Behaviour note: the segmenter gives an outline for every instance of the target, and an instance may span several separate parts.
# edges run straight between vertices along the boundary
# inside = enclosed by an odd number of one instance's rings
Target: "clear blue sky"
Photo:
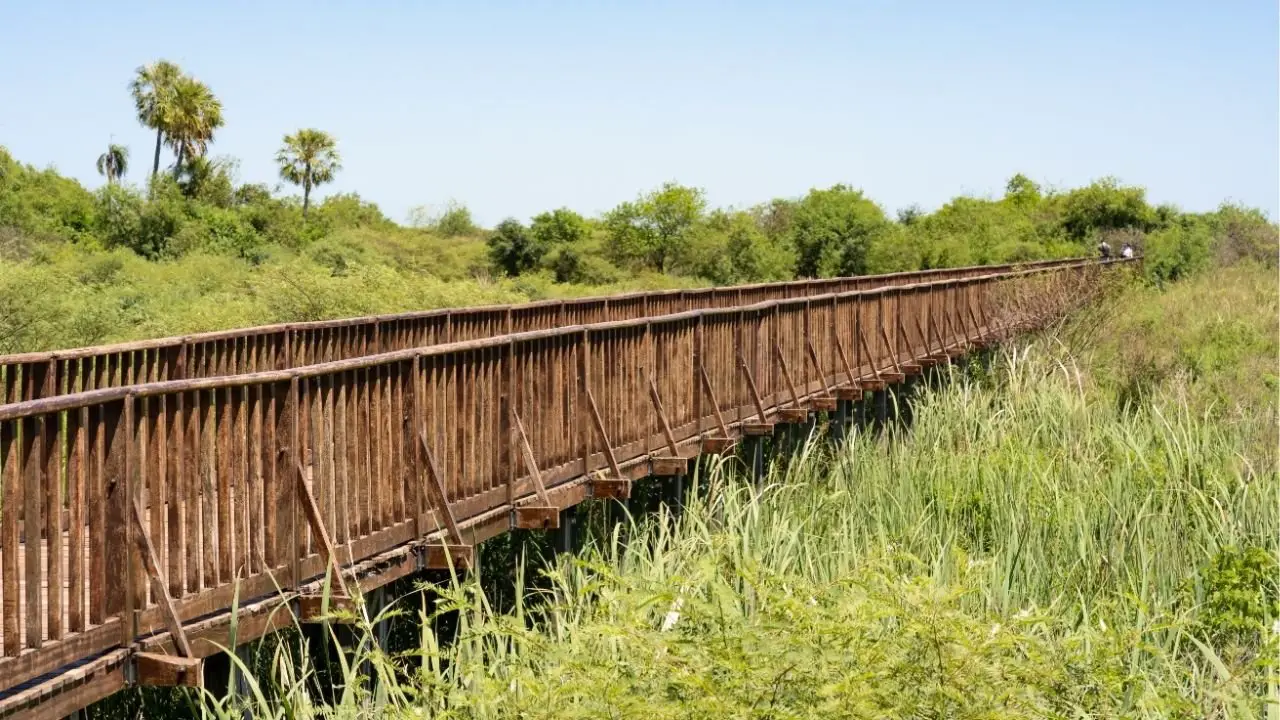
[[[113,137],[133,150],[132,182],[144,179],[154,138],[136,123],[126,87],[136,66],[166,57],[209,84],[223,102],[227,121],[211,152],[240,159],[240,181],[277,183],[272,157],[286,131],[313,125],[337,136],[346,167],[328,191],[358,191],[400,222],[414,205],[438,206],[451,197],[467,204],[483,224],[563,205],[593,215],[668,179],[705,187],[713,204],[742,206],[842,181],[860,186],[891,212],[914,202],[933,209],[955,194],[994,194],[1019,170],[1051,186],[1073,186],[1107,174],[1148,187],[1151,200],[1203,211],[1228,198],[1280,215],[1280,87],[1276,1],[911,2],[890,0],[807,2],[362,2],[75,3],[0,0],[0,142],[26,163],[51,165],[96,187],[95,158]]]

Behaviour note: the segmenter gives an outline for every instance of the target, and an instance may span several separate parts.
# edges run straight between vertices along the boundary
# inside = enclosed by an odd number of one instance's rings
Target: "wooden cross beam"
[[[517,435],[520,443],[525,464],[534,484],[541,506],[533,506],[515,507],[514,512],[514,523],[517,528],[528,529],[553,529],[559,527],[559,508],[552,503],[545,487],[530,444],[518,414],[513,410],[511,414],[513,419],[513,430]]]

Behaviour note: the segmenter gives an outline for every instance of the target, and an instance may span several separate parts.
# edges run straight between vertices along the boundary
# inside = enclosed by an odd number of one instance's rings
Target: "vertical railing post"
[[[424,519],[425,513],[421,484],[425,470],[419,438],[423,428],[422,420],[424,407],[421,396],[421,355],[416,353],[409,363],[409,371],[407,380],[402,380],[402,384],[407,382],[409,395],[407,405],[409,417],[403,420],[408,427],[401,427],[402,440],[409,446],[404,458],[410,464],[404,476],[408,479],[405,489],[406,495],[406,505],[409,509],[414,528],[414,538],[421,538],[425,533]]]
[[[692,370],[689,377],[690,382],[694,392],[693,403],[696,433],[701,436],[703,428],[703,421],[705,414],[703,410],[703,393],[700,375],[703,370],[703,313],[699,312],[695,319],[695,323],[693,332],[694,338]]]
[[[519,472],[518,453],[512,419],[517,410],[519,396],[516,384],[516,367],[517,363],[516,346],[513,341],[506,344],[506,354],[504,360],[504,382],[505,390],[502,398],[500,440],[505,440],[506,498],[507,507],[514,507],[515,499],[515,485]]]
[[[581,475],[586,475],[590,470],[591,443],[592,421],[588,410],[584,412],[583,408],[587,407],[587,392],[591,386],[590,379],[591,364],[589,355],[590,351],[589,331],[584,328],[578,336],[578,347],[577,352],[579,385],[578,390],[579,401],[575,410],[576,419],[575,436],[580,446],[582,467]]]
[[[297,520],[296,489],[298,481],[295,476],[301,461],[299,449],[299,425],[298,418],[300,410],[298,379],[294,377],[289,380],[287,391],[278,408],[276,433],[277,451],[275,470],[275,502],[276,528],[275,549],[277,564],[288,569],[281,585],[285,590],[296,586],[300,573],[297,536]]]
[[[131,519],[131,504],[141,497],[137,476],[142,459],[138,445],[140,437],[137,425],[136,397],[130,392],[123,400],[121,424],[118,428],[112,450],[122,456],[109,510],[108,521],[114,527],[116,536],[123,540],[123,546],[117,549],[117,562],[123,560],[122,567],[115,568],[116,574],[112,573],[112,566],[108,564],[108,579],[123,576],[124,581],[120,587],[122,611],[122,640],[126,646],[132,644],[138,630],[137,612],[140,608],[140,599],[145,597],[142,593],[142,574],[141,561],[135,537],[137,531]]]

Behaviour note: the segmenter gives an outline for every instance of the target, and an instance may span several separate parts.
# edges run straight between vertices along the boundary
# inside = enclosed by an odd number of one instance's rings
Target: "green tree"
[[[534,238],[527,228],[512,217],[502,221],[486,240],[491,261],[507,275],[516,276],[539,265],[548,247]]]
[[[1144,189],[1140,187],[1122,186],[1113,178],[1104,178],[1085,187],[1072,190],[1061,198],[1062,212],[1062,226],[1071,238],[1078,241],[1085,241],[1100,231],[1130,229],[1145,232],[1155,226],[1156,214],[1146,201]]]
[[[166,142],[176,154],[174,173],[175,179],[181,173],[184,162],[189,158],[205,156],[216,131],[224,125],[221,103],[206,84],[187,76],[181,76],[173,86],[171,108],[164,114],[164,123]]]
[[[156,140],[152,175],[158,174],[161,149],[168,126],[168,119],[174,108],[174,95],[176,86],[184,74],[177,65],[166,60],[160,60],[138,68],[130,85],[130,90],[134,101],[138,119],[141,124],[156,131]]]
[[[1034,205],[1042,199],[1042,194],[1039,185],[1022,173],[1017,173],[1006,184],[1005,198],[1017,204],[1028,205]]]
[[[532,219],[530,233],[533,239],[548,249],[561,245],[576,245],[589,238],[590,230],[588,223],[581,215],[567,208],[560,208],[552,211],[541,213]]]
[[[726,235],[725,252],[728,258],[731,282],[775,281],[793,278],[795,257],[785,239],[773,240],[761,229],[753,216],[745,212],[713,213],[711,224]]]
[[[108,184],[115,184],[128,170],[129,152],[127,147],[112,143],[105,152],[98,157],[96,165],[97,171],[107,179]]]
[[[336,148],[336,140],[329,134],[316,129],[302,129],[294,134],[285,136],[283,145],[276,155],[276,160],[279,165],[281,178],[303,188],[303,217],[307,215],[309,207],[309,197],[313,187],[332,181],[341,168],[340,157]]]
[[[607,251],[615,262],[667,272],[687,253],[704,220],[707,205],[704,192],[700,189],[668,182],[656,190],[640,197],[634,202],[624,202],[605,215],[604,223],[608,236]]]
[[[844,185],[836,185],[824,190],[814,189],[798,202],[793,212],[791,233],[797,254],[796,273],[802,277],[813,277],[862,274],[866,272],[868,250],[874,238],[891,226],[882,209],[860,191]]]
[[[180,169],[176,181],[182,193],[185,197],[225,208],[231,207],[234,202],[234,186],[232,174],[236,165],[234,160],[225,158],[211,159],[205,156],[194,156],[187,160]]]

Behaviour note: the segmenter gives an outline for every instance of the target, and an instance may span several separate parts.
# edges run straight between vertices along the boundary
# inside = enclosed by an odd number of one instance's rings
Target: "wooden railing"
[[[766,423],[836,392],[900,379],[925,363],[1038,324],[1088,300],[1107,264],[1078,261],[1015,271],[552,328],[439,344],[416,329],[394,340],[423,346],[283,370],[272,369],[284,346],[265,360],[251,352],[217,371],[250,370],[239,375],[125,384],[128,353],[106,353],[98,389],[0,405],[0,695],[35,677],[159,633],[178,654],[208,655],[217,646],[178,640],[184,624],[251,599],[298,588],[336,563],[348,567],[397,548],[465,546],[506,528],[520,507],[572,505],[590,494],[591,478],[612,479],[656,458],[695,454],[702,438],[738,435],[750,423]],[[504,308],[493,323],[507,322],[527,308]],[[396,320],[366,324],[384,331]],[[332,347],[318,342],[319,357]]]
[[[0,403],[20,402],[83,391],[169,380],[213,377],[286,369],[386,352],[540,329],[655,316],[699,309],[739,306],[760,302],[939,280],[952,280],[1003,271],[1054,267],[1079,260],[1052,260],[1016,266],[983,266],[880,275],[713,288],[664,291],[507,305],[436,310],[369,317],[273,325],[66,350],[0,356]]]

